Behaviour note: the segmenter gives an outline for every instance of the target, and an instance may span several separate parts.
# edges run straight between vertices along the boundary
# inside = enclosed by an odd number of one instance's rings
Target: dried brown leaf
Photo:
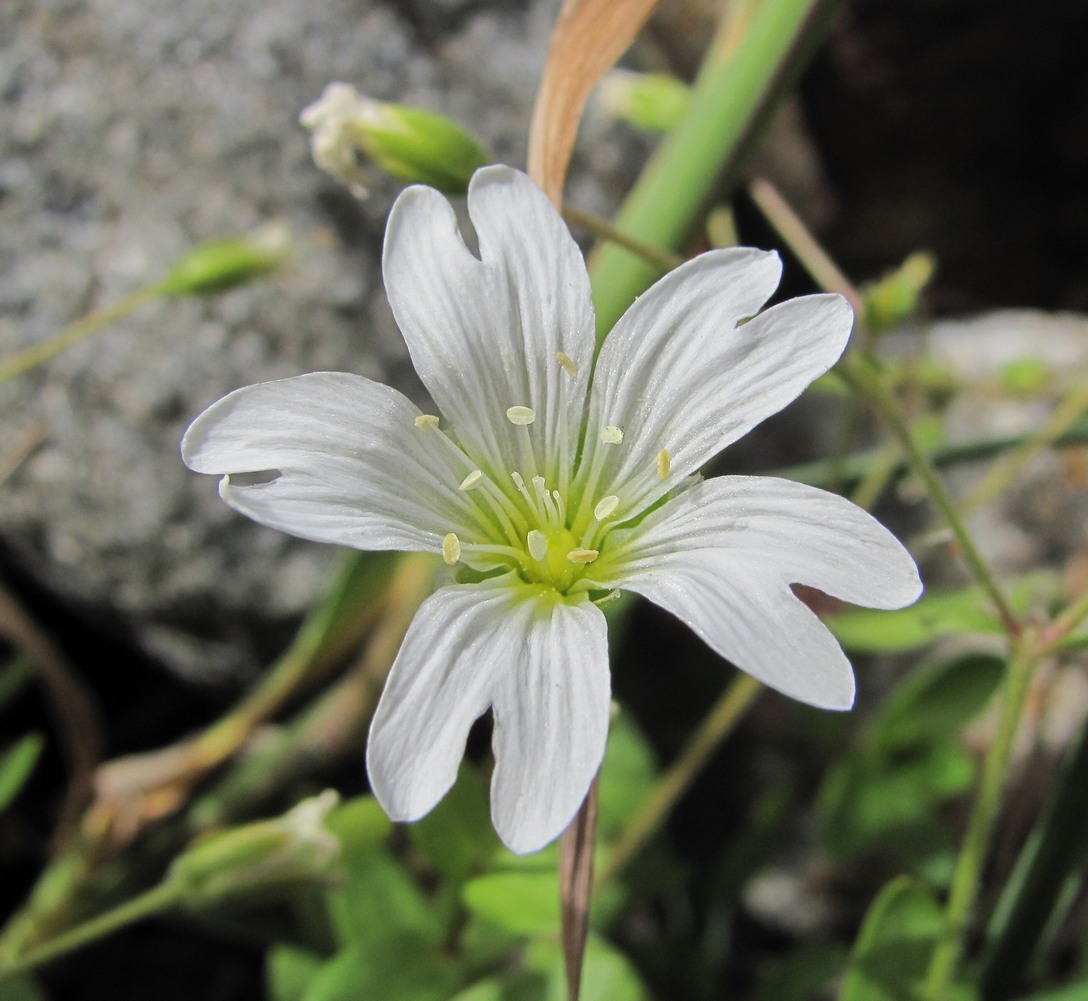
[[[593,860],[597,807],[597,783],[595,779],[581,808],[560,839],[560,886],[562,929],[562,942],[565,960],[568,1001],[578,1001],[585,946],[588,933],[590,900],[593,882]]]
[[[565,0],[558,17],[534,110],[530,135],[528,159],[529,172],[557,207],[561,202],[563,188],[580,118],[589,94],[600,78],[628,48],[659,0]]]

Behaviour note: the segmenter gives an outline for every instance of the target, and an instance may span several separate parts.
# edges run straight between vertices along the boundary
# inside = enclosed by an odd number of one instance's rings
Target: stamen
[[[535,411],[528,407],[522,406],[513,406],[506,410],[506,415],[510,422],[519,426],[529,426],[535,421],[536,417]]]
[[[623,438],[623,430],[617,426],[611,425],[603,426],[600,432],[600,441],[605,444],[618,444],[622,442]]]
[[[565,504],[558,490],[553,490],[552,494],[558,514],[558,522],[561,526],[566,523],[566,509]]]
[[[451,532],[444,537],[442,545],[442,554],[444,562],[448,565],[454,565],[459,561],[461,554],[461,544],[456,534]]]
[[[565,372],[572,378],[577,378],[577,366],[571,357],[564,352],[560,351],[556,353],[556,359]]]
[[[485,477],[480,469],[475,469],[466,476],[460,485],[458,489],[462,491],[467,491],[477,487]]]
[[[421,414],[414,419],[414,423],[415,427],[423,431],[428,432],[435,430],[439,425],[441,419],[437,416],[429,414]]]
[[[567,555],[567,560],[574,564],[583,565],[593,562],[599,555],[599,551],[590,549],[577,548],[570,551]]]
[[[609,517],[615,512],[619,505],[619,498],[615,495],[608,495],[600,500],[594,509],[594,518],[599,522]]]
[[[658,478],[663,480],[669,476],[671,468],[671,457],[668,449],[661,449],[657,455],[656,460],[656,469]]]
[[[546,558],[548,549],[547,538],[541,531],[535,529],[528,532],[527,537],[527,547],[530,554],[536,561],[541,561]]]

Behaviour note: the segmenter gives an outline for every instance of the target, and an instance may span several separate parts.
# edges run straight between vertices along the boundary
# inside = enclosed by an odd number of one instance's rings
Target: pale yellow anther
[[[659,479],[664,479],[668,477],[671,469],[671,457],[668,449],[661,449],[657,455],[656,460],[656,470]]]
[[[600,434],[600,441],[605,444],[618,444],[622,442],[623,438],[623,430],[616,426],[609,425],[602,427]]]
[[[564,352],[561,351],[556,353],[556,359],[565,372],[572,378],[576,378],[577,374],[577,366],[571,357]]]
[[[442,545],[442,554],[444,562],[448,565],[453,565],[457,563],[460,558],[461,552],[461,544],[456,534],[451,532],[444,537]]]
[[[619,505],[619,498],[615,495],[608,495],[600,500],[594,508],[594,517],[597,521],[601,521],[611,516],[616,510]]]
[[[458,490],[467,491],[472,489],[480,484],[484,477],[481,469],[475,469],[467,475],[459,486]]]
[[[548,550],[547,538],[541,531],[533,529],[529,531],[527,535],[527,547],[530,554],[536,561],[541,561],[546,558]]]
[[[567,553],[567,558],[571,563],[581,565],[587,564],[593,562],[599,555],[599,551],[590,549],[576,548]]]
[[[425,431],[432,431],[438,428],[440,421],[440,417],[429,414],[421,414],[415,418],[414,423],[416,428]]]
[[[510,422],[519,426],[529,426],[536,420],[536,412],[527,406],[511,406],[505,413]]]

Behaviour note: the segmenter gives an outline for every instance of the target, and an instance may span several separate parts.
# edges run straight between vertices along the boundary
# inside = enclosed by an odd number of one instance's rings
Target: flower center
[[[453,488],[466,517],[460,534],[449,532],[440,547],[445,562],[452,566],[461,562],[479,571],[512,570],[528,583],[544,584],[563,594],[591,574],[590,567],[600,556],[609,528],[634,514],[623,510],[620,496],[591,497],[597,478],[594,474],[572,489],[573,469],[565,476],[553,469],[554,484],[541,475],[523,476],[519,469],[502,476],[476,466]],[[534,471],[538,468],[530,432],[537,415],[529,406],[511,406],[505,414],[520,440],[521,463]],[[437,433],[464,460],[469,455],[439,428],[439,419],[430,414],[415,418],[415,426],[423,433]],[[621,429],[612,425],[600,429],[600,443],[606,448],[620,445],[624,436]],[[556,487],[572,491],[566,497]],[[551,457],[543,456],[547,469]]]

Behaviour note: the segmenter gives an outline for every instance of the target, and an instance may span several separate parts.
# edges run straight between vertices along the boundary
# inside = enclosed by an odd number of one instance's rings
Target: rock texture
[[[379,253],[385,215],[398,186],[380,179],[369,202],[357,203],[314,168],[297,114],[330,80],[343,79],[373,96],[421,105],[450,114],[481,134],[501,161],[523,164],[526,124],[555,9],[551,3],[515,4],[422,0],[397,6],[360,0],[231,0],[50,0],[8,0],[0,49],[0,357],[48,337],[66,323],[159,276],[172,260],[195,243],[282,220],[293,232],[293,260],[275,277],[210,299],[157,302],[38,370],[0,387],[0,504],[0,539],[24,568],[53,591],[95,613],[116,616],[152,654],[185,675],[210,679],[252,670],[273,652],[271,637],[297,617],[320,586],[336,553],[250,524],[218,502],[213,481],[187,472],[178,459],[179,434],[203,407],[238,385],[320,369],[345,369],[388,380],[419,393],[381,289]],[[632,168],[626,131],[592,119],[582,148],[593,163],[575,178],[573,192],[587,208],[600,207],[600,180],[617,182]]]

